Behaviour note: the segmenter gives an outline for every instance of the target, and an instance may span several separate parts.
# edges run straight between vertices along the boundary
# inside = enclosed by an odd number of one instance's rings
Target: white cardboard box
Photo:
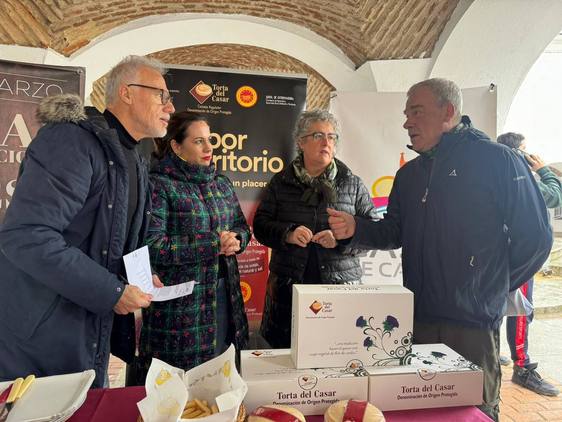
[[[280,404],[290,406],[298,409],[305,415],[314,415],[323,414],[330,405],[340,400],[352,399],[361,400],[367,400],[368,394],[368,374],[363,368],[351,366],[347,368],[295,369],[290,354],[290,349],[277,349],[271,350],[241,351],[241,374],[248,387],[244,402],[248,412],[252,412],[257,406],[271,404]]]
[[[365,368],[369,373],[369,402],[384,411],[470,405],[478,405],[482,403],[483,380],[483,372],[478,366],[465,359],[444,344],[431,344],[427,345],[413,345],[412,354],[408,365],[396,367],[371,367]]]
[[[291,354],[296,368],[346,367],[352,362],[362,366],[393,366],[402,364],[402,359],[410,353],[412,340],[413,324],[413,293],[404,287],[397,285],[300,285],[294,284],[293,289]]]

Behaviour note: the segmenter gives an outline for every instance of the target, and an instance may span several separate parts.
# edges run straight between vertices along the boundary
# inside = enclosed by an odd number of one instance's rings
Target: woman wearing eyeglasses
[[[175,366],[187,370],[224,352],[232,342],[239,351],[246,345],[248,338],[248,326],[241,291],[236,255],[244,250],[250,238],[250,231],[231,182],[227,177],[217,174],[212,159],[213,150],[210,141],[210,129],[206,118],[200,114],[183,111],[171,116],[166,137],[156,140],[158,161],[154,164],[150,174],[153,185],[153,210],[147,238],[152,266],[164,285],[175,285],[192,280],[196,282],[192,294],[173,300],[153,303],[143,313],[137,382],[143,384],[152,356]]]
[[[369,193],[360,178],[352,173],[346,165],[334,157],[339,139],[337,122],[333,115],[323,110],[306,111],[300,115],[293,134],[299,154],[283,171],[275,175],[267,186],[265,194],[254,217],[254,235],[263,244],[271,248],[272,252],[261,330],[262,337],[274,348],[290,347],[292,284],[334,284],[359,283],[362,272],[356,250],[351,250],[343,244],[337,242],[329,228],[326,207],[330,207],[375,220],[376,214]]]

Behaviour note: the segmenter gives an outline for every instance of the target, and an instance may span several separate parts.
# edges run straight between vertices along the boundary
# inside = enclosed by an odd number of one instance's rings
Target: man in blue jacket
[[[41,106],[39,117],[45,123],[27,150],[13,197],[0,230],[0,366],[0,380],[7,380],[33,373],[39,377],[95,369],[96,376],[93,386],[98,387],[105,385],[110,349],[110,336],[114,314],[126,315],[150,304],[151,297],[138,288],[125,283],[122,255],[141,246],[149,218],[150,200],[147,170],[135,148],[141,138],[164,136],[170,115],[174,110],[162,75],[164,71],[159,62],[132,55],[118,64],[108,75],[106,97],[107,111],[87,119],[78,97],[68,96],[48,98]]]
[[[519,287],[539,269],[549,253],[552,243],[552,235],[544,202],[532,175],[522,158],[506,147],[493,142],[483,133],[473,128],[468,117],[462,115],[462,98],[460,90],[452,81],[435,78],[415,84],[407,93],[405,128],[419,157],[410,161],[397,172],[384,219],[376,222],[354,217],[339,211],[329,210],[331,228],[337,239],[349,239],[350,246],[377,249],[391,249],[402,247],[402,258],[404,285],[414,292],[414,341],[418,343],[444,343],[482,368],[484,373],[484,388],[482,410],[498,421],[501,374],[499,363],[499,326],[505,311],[508,292]]]

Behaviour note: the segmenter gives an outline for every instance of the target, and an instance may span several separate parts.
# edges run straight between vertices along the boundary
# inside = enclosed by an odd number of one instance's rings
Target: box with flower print
[[[404,364],[404,359],[411,351],[413,327],[413,293],[406,288],[396,285],[293,285],[291,355],[295,365],[299,369],[308,368],[346,367],[353,363],[362,366],[394,366]]]
[[[384,411],[472,405],[482,404],[483,374],[482,369],[443,344],[424,344],[414,345],[405,360],[406,365],[398,367],[370,367],[364,368],[369,374],[369,401]]]

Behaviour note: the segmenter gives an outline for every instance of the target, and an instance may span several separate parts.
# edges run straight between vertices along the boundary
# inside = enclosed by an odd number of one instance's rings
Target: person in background
[[[484,133],[473,128],[468,116],[462,116],[462,93],[454,82],[438,77],[414,84],[407,93],[404,127],[418,156],[399,169],[395,178],[384,219],[374,222],[339,211],[329,209],[329,223],[336,239],[349,239],[350,246],[379,249],[393,249],[402,247],[403,284],[414,293],[414,343],[443,343],[482,368],[484,375],[482,411],[498,421],[501,375],[499,360],[499,327],[506,310],[508,292],[517,289],[539,269],[549,253],[553,240],[546,207],[531,172],[518,155],[510,149],[491,141]]]
[[[107,371],[114,314],[132,316],[133,311],[150,305],[151,296],[126,283],[122,256],[142,245],[149,217],[150,201],[147,170],[135,149],[142,137],[164,136],[173,106],[163,77],[164,69],[159,62],[138,56],[128,56],[109,72],[106,88],[107,109],[102,115],[91,109],[87,118],[78,96],[47,97],[41,105],[38,118],[45,123],[28,148],[11,203],[0,232],[0,381],[27,375],[48,376],[95,369],[96,376],[92,387],[107,386]],[[132,336],[119,343],[134,351],[134,341]]]
[[[537,371],[538,363],[531,363],[528,351],[528,334],[534,313],[524,316],[508,316],[506,330],[508,344],[510,348],[513,367],[512,382],[537,393],[548,396],[556,396],[560,393],[556,387],[542,378]],[[540,178],[537,182],[540,191],[545,201],[547,208],[556,208],[562,206],[562,183],[538,155],[526,153],[526,140],[522,134],[509,132],[499,136],[496,141],[513,149],[523,155],[528,165]],[[521,292],[532,305],[534,279],[532,278],[520,287]],[[500,355],[500,362],[504,365],[509,365],[509,360],[505,357]]]
[[[369,219],[377,218],[370,195],[362,181],[342,162],[334,157],[339,139],[337,122],[333,115],[323,110],[306,111],[300,115],[294,131],[294,138],[298,151],[297,157],[281,172],[275,175],[269,183],[254,218],[254,234],[257,240],[272,249],[270,268],[261,327],[261,336],[274,348],[290,348],[291,323],[292,285],[296,283],[305,284],[331,284],[360,283],[362,272],[357,254],[362,251],[348,248],[344,243],[338,243],[328,225],[328,215],[325,209],[329,206]]]
[[[241,290],[236,254],[242,252],[247,246],[251,233],[230,180],[226,176],[218,174],[212,160],[213,152],[208,121],[203,115],[186,111],[176,113],[171,118],[166,136],[156,140],[156,161],[151,170],[153,212],[147,238],[153,269],[160,277],[164,285],[170,286],[195,280],[193,294],[172,300],[152,303],[150,307],[143,310],[143,320],[137,364],[137,384],[143,384],[152,358],[157,358],[171,365],[188,370],[224,352],[232,342],[238,351],[244,348],[248,340],[248,326]]]

